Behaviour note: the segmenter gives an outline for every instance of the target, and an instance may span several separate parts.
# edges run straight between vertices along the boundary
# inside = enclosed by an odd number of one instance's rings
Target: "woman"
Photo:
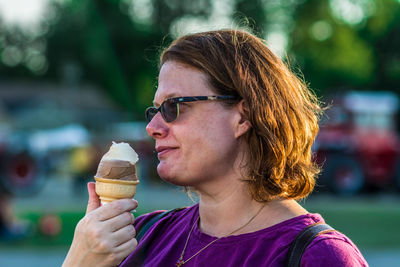
[[[195,34],[182,37],[173,42],[162,54],[158,88],[154,98],[154,107],[147,109],[146,115],[149,122],[146,129],[149,135],[154,138],[159,161],[157,169],[161,178],[173,184],[183,186],[199,194],[199,203],[189,208],[174,211],[155,223],[137,244],[135,235],[157,212],[139,217],[132,226],[133,218],[128,212],[136,207],[137,203],[133,200],[120,200],[99,208],[99,201],[94,192],[94,185],[89,183],[89,196],[88,213],[78,225],[72,245],[64,265],[77,266],[86,261],[87,266],[151,266],[284,266],[291,242],[307,226],[324,221],[320,215],[309,213],[295,201],[311,194],[319,169],[311,160],[311,147],[318,129],[318,118],[321,112],[316,98],[307,88],[265,45],[260,39],[246,32],[234,30],[221,30]],[[301,260],[301,266],[368,266],[357,247],[347,237],[337,231],[330,231],[315,238],[305,251]]]

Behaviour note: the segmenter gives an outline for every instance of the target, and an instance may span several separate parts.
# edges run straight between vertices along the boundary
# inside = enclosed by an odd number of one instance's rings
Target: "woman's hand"
[[[67,256],[62,267],[76,266],[117,266],[137,247],[136,233],[133,226],[134,216],[129,212],[136,208],[138,204],[135,200],[129,199],[125,199],[114,201],[105,205],[101,206],[99,198],[95,191],[95,183],[88,183],[89,199],[86,214],[77,225],[71,246]]]

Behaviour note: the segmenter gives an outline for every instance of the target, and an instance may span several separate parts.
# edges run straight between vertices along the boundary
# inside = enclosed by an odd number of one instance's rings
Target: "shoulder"
[[[337,231],[333,231],[331,232],[325,233],[318,236],[313,240],[304,252],[301,262],[301,266],[343,266],[347,267],[358,266],[368,266],[368,264],[355,244],[345,235]]]
[[[168,212],[167,216],[165,217],[178,217],[186,214],[194,209],[195,209],[196,205],[195,206],[187,207],[182,207],[171,210],[157,210],[149,213],[143,214],[136,218],[135,221],[134,225],[137,226],[141,225],[141,224],[145,223],[158,215],[162,213]]]
[[[151,219],[162,213],[166,212],[166,210],[159,210],[155,211],[141,215],[135,219],[134,226],[137,230],[138,229],[142,228],[142,226],[149,222]]]
[[[165,222],[171,223],[176,220],[181,220],[196,210],[196,204],[195,206],[178,208],[173,210],[168,211],[164,210],[158,210],[150,213],[144,214],[135,219],[134,226],[137,232],[143,227],[150,222],[154,218],[158,217],[160,219],[157,219],[154,223],[154,227],[165,224]],[[165,216],[161,217],[159,216],[163,213],[167,213]]]

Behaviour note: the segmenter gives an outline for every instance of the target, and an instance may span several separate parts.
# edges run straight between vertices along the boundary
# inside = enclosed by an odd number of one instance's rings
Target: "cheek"
[[[190,158],[194,158],[196,160],[200,163],[193,162],[197,164],[208,161],[225,160],[231,156],[232,151],[235,147],[236,141],[234,138],[233,133],[230,129],[226,122],[221,122],[219,125],[216,121],[214,125],[207,125],[207,128],[200,129],[197,133],[190,133],[192,134],[187,136],[190,141],[186,144],[187,153],[190,154]]]

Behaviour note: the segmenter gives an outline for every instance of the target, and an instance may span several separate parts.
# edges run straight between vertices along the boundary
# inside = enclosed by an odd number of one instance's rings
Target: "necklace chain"
[[[253,220],[261,211],[265,206],[264,204],[250,219],[248,222],[226,235],[217,238],[209,243],[194,254],[192,256],[185,260],[183,259],[190,237],[195,226],[198,222],[200,218],[200,216],[196,219],[192,226],[187,238],[183,249],[179,259],[178,260],[176,264],[177,267],[179,267],[185,264],[190,260],[196,256],[211,245],[220,239],[224,237],[227,237],[242,229],[251,223]]]

